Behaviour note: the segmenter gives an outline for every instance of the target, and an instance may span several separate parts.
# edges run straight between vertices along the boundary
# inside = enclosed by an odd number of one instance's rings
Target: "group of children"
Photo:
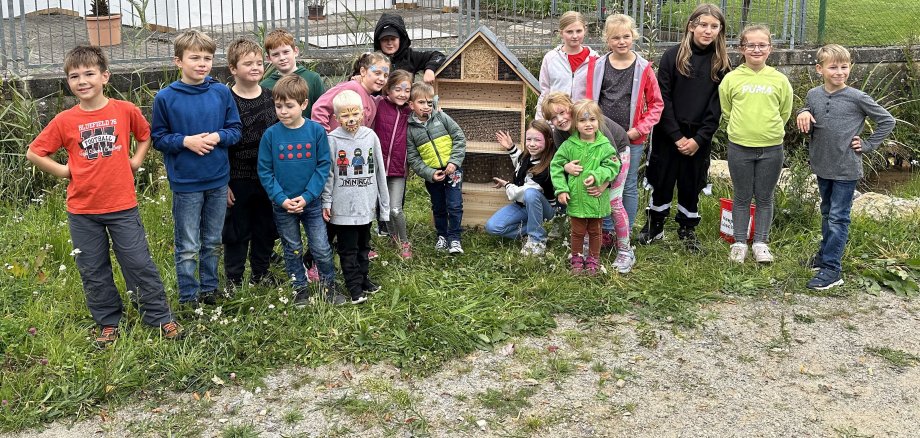
[[[712,139],[724,118],[727,124],[729,169],[733,187],[734,240],[728,257],[731,262],[744,263],[749,250],[748,229],[752,199],[756,201],[755,226],[750,249],[756,263],[770,263],[775,259],[768,244],[773,215],[773,197],[784,161],[783,146],[785,128],[793,109],[793,89],[787,77],[766,63],[772,49],[770,29],[763,25],[747,25],[738,36],[744,64],[731,69],[725,35],[726,19],[717,5],[701,3],[688,18],[681,43],[663,52],[656,77],[649,62],[632,49],[637,33],[633,18],[615,13],[607,18],[603,30],[609,53],[601,56],[583,44],[587,26],[579,12],[566,12],[560,19],[561,45],[548,52],[542,61],[537,116],[550,121],[554,133],[563,132],[553,144],[540,142],[541,125],[533,124],[525,134],[528,155],[520,153],[504,132],[497,139],[509,152],[516,167],[515,181],[496,180],[516,205],[500,210],[485,227],[490,233],[512,237],[527,233],[523,254],[541,254],[547,235],[539,225],[549,217],[552,200],[566,206],[571,223],[571,272],[594,274],[599,268],[599,247],[617,246],[618,254],[613,266],[621,273],[629,272],[636,260],[628,239],[638,206],[637,176],[646,137],[652,134],[646,174],[651,193],[645,221],[636,239],[642,245],[662,239],[676,185],[678,236],[690,253],[702,251],[694,229],[700,222],[699,195],[707,183]],[[891,115],[864,93],[846,86],[851,57],[844,47],[831,44],[817,51],[817,72],[824,77],[824,84],[809,91],[796,122],[802,132],[811,134],[809,156],[821,195],[822,239],[819,251],[808,263],[817,271],[806,287],[824,290],[841,284],[841,258],[847,234],[853,191],[862,174],[862,154],[877,148],[895,125]],[[878,125],[868,140],[858,137],[868,116]],[[626,130],[626,147],[620,147],[615,134],[600,134],[606,124],[609,131]],[[551,186],[546,184],[542,162],[550,158]]]
[[[357,60],[353,78],[325,91],[317,74],[297,65],[298,49],[291,34],[279,29],[266,35],[264,47],[242,38],[226,49],[233,85],[229,88],[209,76],[217,46],[201,31],[186,31],[175,40],[175,63],[182,77],[156,94],[150,126],[134,104],[107,98],[102,91],[110,76],[104,54],[98,47],[80,46],[70,51],[65,60],[66,81],[80,103],[56,116],[29,147],[26,157],[44,171],[70,181],[67,192],[68,220],[87,304],[99,330],[97,340],[102,345],[116,340],[123,306],[112,277],[109,237],[130,294],[145,323],[160,328],[165,338],[178,338],[182,331],[167,303],[164,286],[152,260],[138,212],[133,177],[151,145],[162,153],[171,193],[179,305],[191,310],[217,301],[219,248],[224,245],[227,284],[241,285],[248,257],[253,284],[267,278],[274,240],[281,238],[285,268],[292,280],[296,306],[306,305],[311,297],[309,268],[315,263],[320,297],[334,304],[361,303],[381,288],[369,278],[370,225],[376,216],[406,259],[412,257],[403,208],[408,168],[425,180],[437,233],[435,250],[463,254],[461,241],[463,165],[466,141],[460,126],[434,105],[433,72],[445,58],[437,52],[412,52],[402,19],[385,13],[375,30],[375,49]],[[495,135],[516,166],[512,181],[494,178],[513,203],[495,213],[485,231],[511,238],[524,237],[523,255],[543,255],[547,236],[543,223],[564,208],[571,220],[571,273],[597,274],[601,246],[617,246],[616,270],[626,274],[636,263],[629,234],[638,209],[638,171],[647,137],[652,136],[646,178],[653,189],[638,242],[646,245],[661,238],[676,184],[678,235],[689,251],[701,250],[694,229],[699,224],[698,199],[707,178],[711,144],[721,118],[727,119],[729,167],[733,184],[734,239],[728,259],[740,263],[746,260],[748,212],[753,198],[757,204],[752,252],[757,263],[774,260],[768,245],[774,192],[782,166],[784,129],[792,110],[792,88],[785,76],[765,63],[772,49],[769,28],[750,25],[739,34],[744,64],[732,70],[727,56],[724,15],[715,5],[701,4],[690,14],[681,43],[664,52],[656,76],[649,61],[633,50],[637,27],[631,17],[615,14],[607,18],[603,33],[609,52],[601,57],[583,44],[587,24],[578,12],[567,12],[560,20],[561,45],[546,54],[540,71],[539,112],[524,134],[525,144],[520,151],[506,131]],[[798,128],[811,135],[810,159],[821,194],[822,243],[811,263],[817,272],[807,287],[820,290],[841,284],[841,258],[846,241],[853,191],[862,174],[860,154],[875,149],[894,127],[894,119],[866,94],[848,87],[849,53],[837,44],[819,49],[817,70],[825,84],[810,90],[797,117]],[[332,244],[338,253],[347,294],[338,292]],[[867,115],[879,124],[869,139],[858,137]],[[62,147],[68,151],[68,164],[59,164],[51,156]],[[276,71],[264,78],[263,48]],[[304,251],[300,227],[305,230],[310,249]],[[424,80],[413,83],[414,74],[422,72]],[[132,156],[130,137],[138,143]]]

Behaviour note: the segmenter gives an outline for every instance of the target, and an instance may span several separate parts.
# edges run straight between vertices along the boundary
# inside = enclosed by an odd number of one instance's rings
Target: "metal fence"
[[[370,46],[374,25],[383,12],[397,13],[403,16],[415,47],[437,48],[449,51],[480,25],[487,25],[512,49],[543,49],[558,43],[558,17],[567,10],[578,10],[587,17],[590,25],[588,44],[604,52],[599,34],[605,17],[612,12],[624,12],[636,18],[645,43],[675,43],[681,36],[686,18],[700,0],[308,0],[108,0],[110,14],[121,14],[120,43],[106,48],[112,62],[138,68],[161,65],[172,57],[172,40],[177,33],[190,28],[197,28],[209,33],[218,43],[219,51],[235,38],[245,36],[258,40],[269,30],[280,26],[290,30],[303,44],[307,56],[363,51]],[[56,69],[62,64],[64,53],[76,44],[87,43],[90,35],[85,18],[92,10],[93,0],[0,0],[0,67],[8,74],[29,74]],[[813,15],[806,0],[715,0],[725,10],[728,21],[727,35],[731,41],[746,21],[771,25],[778,44],[800,45],[806,36],[808,17]],[[104,38],[113,36],[109,29],[93,34]]]

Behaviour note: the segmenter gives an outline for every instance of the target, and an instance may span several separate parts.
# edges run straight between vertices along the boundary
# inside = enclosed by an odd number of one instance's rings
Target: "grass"
[[[894,368],[902,369],[914,366],[920,364],[920,356],[900,350],[887,347],[876,347],[866,347],[866,352],[885,360]]]
[[[773,239],[777,262],[770,266],[733,266],[723,262],[728,246],[717,238],[717,204],[709,197],[700,203],[704,220],[699,230],[707,254],[700,256],[686,255],[674,237],[673,222],[668,224],[666,241],[637,249],[640,262],[631,275],[573,279],[568,275],[564,249],[556,242],[544,259],[520,259],[519,244],[474,232],[465,233],[466,256],[450,258],[434,253],[425,192],[417,179],[410,183],[408,197],[410,233],[416,245],[416,258],[405,263],[385,241],[376,242],[383,257],[372,264],[372,274],[385,288],[364,306],[337,308],[318,305],[298,311],[286,304],[288,289],[245,288],[217,311],[210,307],[200,320],[183,320],[190,336],[179,342],[163,342],[155,332],[139,324],[136,311],[127,309],[123,336],[113,348],[98,350],[89,342],[93,323],[86,310],[79,277],[73,263],[63,200],[63,184],[55,185],[41,200],[0,210],[0,220],[8,225],[0,230],[0,314],[0,348],[5,355],[0,376],[0,398],[7,401],[0,409],[0,430],[17,430],[62,417],[91,415],[98,410],[133,400],[139,391],[163,389],[202,393],[219,388],[214,376],[237,385],[256,385],[269,370],[289,365],[316,365],[338,360],[356,363],[390,362],[413,374],[434,371],[445,361],[476,349],[489,349],[511,336],[543,333],[554,326],[553,314],[566,313],[582,319],[631,310],[641,317],[694,325],[700,304],[729,295],[781,296],[785,293],[810,293],[803,287],[811,273],[799,263],[816,248],[818,233],[814,217],[804,223],[784,217],[785,199],[780,195]],[[880,224],[865,220],[854,221],[845,264],[846,273],[853,275],[863,263],[857,258],[906,260],[916,253],[920,220],[906,219]],[[176,298],[169,191],[154,175],[140,196],[142,216],[155,261],[161,270],[172,304]],[[533,378],[557,381],[572,373],[577,358],[534,351]],[[641,323],[636,330],[646,348],[655,348],[658,334]],[[403,415],[412,416],[390,396],[375,396]],[[566,344],[577,345],[586,341],[577,331],[565,331]],[[348,399],[341,402],[361,418],[362,402]],[[715,196],[727,195],[719,186]],[[172,425],[184,430],[192,425]]]
[[[509,417],[517,417],[522,411],[531,406],[529,399],[536,392],[535,388],[526,386],[513,390],[507,387],[501,390],[489,389],[485,392],[477,395],[477,399],[479,403],[483,408],[491,410],[498,418]]]

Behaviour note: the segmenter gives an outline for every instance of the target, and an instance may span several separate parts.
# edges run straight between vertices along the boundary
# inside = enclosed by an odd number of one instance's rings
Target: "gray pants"
[[[408,242],[406,218],[403,207],[406,183],[406,177],[387,177],[386,179],[388,187],[391,208],[389,216],[390,220],[386,224],[386,228],[392,236],[397,238],[401,242]]]
[[[144,229],[137,207],[126,210],[103,214],[68,214],[68,221],[75,253],[75,261],[81,277],[88,308],[95,322],[101,326],[118,326],[123,312],[123,303],[115,284],[109,250],[109,237],[132,300],[137,302],[144,323],[153,326],[160,326],[174,319],[167,304],[164,287],[159,272],[151,257]]]
[[[747,243],[747,231],[750,219],[750,207],[752,198],[756,199],[756,208],[753,241],[767,243],[773,217],[774,192],[782,169],[784,154],[782,145],[766,147],[747,147],[728,142],[728,165],[733,187],[733,205],[732,216],[734,227],[734,238],[736,242]]]

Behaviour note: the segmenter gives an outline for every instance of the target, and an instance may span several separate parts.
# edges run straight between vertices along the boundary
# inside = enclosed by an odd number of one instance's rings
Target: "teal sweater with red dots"
[[[331,164],[328,140],[325,130],[317,123],[305,118],[304,124],[296,129],[290,129],[280,122],[267,129],[260,142],[258,158],[258,172],[259,178],[269,197],[279,207],[285,200],[302,196],[307,203],[317,200],[322,194]]]

